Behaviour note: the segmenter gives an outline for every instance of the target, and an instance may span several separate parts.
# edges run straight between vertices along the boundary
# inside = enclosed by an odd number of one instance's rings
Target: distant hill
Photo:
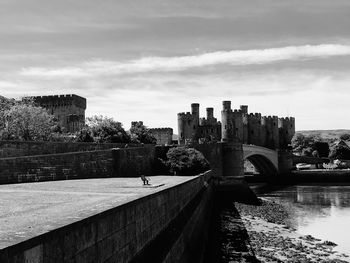
[[[305,130],[295,132],[298,133],[305,135],[303,136],[318,136],[326,140],[338,140],[341,135],[346,134],[350,134],[350,130],[344,129],[339,129],[337,130]]]

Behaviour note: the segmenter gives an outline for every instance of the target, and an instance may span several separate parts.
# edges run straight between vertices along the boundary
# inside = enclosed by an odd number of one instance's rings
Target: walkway
[[[10,246],[28,239],[80,220],[139,198],[162,190],[187,181],[194,177],[152,176],[150,179],[151,186],[143,186],[140,178],[116,178],[73,180],[18,184],[0,185],[0,249]]]

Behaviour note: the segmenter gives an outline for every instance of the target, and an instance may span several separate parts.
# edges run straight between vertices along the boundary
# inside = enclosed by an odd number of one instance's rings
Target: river
[[[299,234],[306,235],[310,235],[325,240],[329,240],[337,244],[336,250],[345,253],[350,254],[350,185],[296,185],[261,195],[264,198],[282,203],[289,208],[290,215],[290,219],[292,226]]]

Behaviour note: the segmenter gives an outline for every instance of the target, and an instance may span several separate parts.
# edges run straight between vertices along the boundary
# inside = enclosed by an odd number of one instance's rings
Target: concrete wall
[[[25,157],[5,158],[0,159],[0,184],[32,182],[54,180],[76,179],[83,178],[92,178],[109,177],[113,176],[113,158],[111,150],[101,150],[99,151],[91,151],[71,153],[41,155]]]
[[[125,144],[115,143],[105,143],[101,144],[93,143],[83,143],[61,142],[45,142],[23,141],[0,141],[0,158],[14,157],[25,156],[37,155],[50,154],[62,153],[73,152],[88,151],[101,150],[115,148],[120,147],[124,147]],[[129,143],[129,147],[136,146]]]
[[[201,245],[207,238],[207,231],[206,227],[210,218],[212,194],[211,171],[183,183],[160,191],[106,211],[77,222],[44,234],[7,248],[0,250],[0,262],[18,263],[31,262],[41,263],[46,262],[85,262],[116,262],[120,263],[129,262],[199,262],[200,258],[199,254],[205,247]],[[195,242],[199,244],[199,247],[195,246]]]

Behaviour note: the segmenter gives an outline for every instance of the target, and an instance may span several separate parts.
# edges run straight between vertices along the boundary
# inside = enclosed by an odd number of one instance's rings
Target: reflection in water
[[[288,209],[291,215],[290,222],[292,226],[296,229],[298,233],[306,235],[311,235],[317,238],[334,242],[339,245],[334,249],[340,252],[350,253],[350,224],[350,186],[293,186],[277,191],[262,196],[283,203]]]

